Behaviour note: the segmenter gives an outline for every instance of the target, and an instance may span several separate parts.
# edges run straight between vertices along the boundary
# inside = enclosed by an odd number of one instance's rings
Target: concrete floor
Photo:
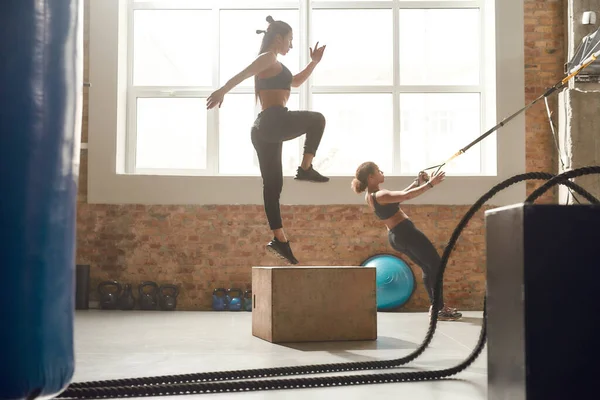
[[[407,355],[420,344],[428,327],[427,313],[378,313],[378,340],[365,342],[308,343],[284,345],[276,345],[251,336],[251,312],[158,312],[89,310],[76,312],[75,336],[76,342],[76,370],[73,382],[135,377],[298,365],[393,359]],[[438,400],[455,399],[467,400],[487,398],[487,359],[485,350],[470,368],[447,381],[375,384],[355,386],[201,395],[178,396],[168,397],[174,399],[199,398],[222,399],[305,399],[308,395],[315,399],[343,398],[348,399],[387,398],[434,399]],[[364,371],[368,374],[378,373],[441,369],[456,365],[470,354],[478,338],[482,320],[482,312],[465,312],[462,322],[439,322],[434,340],[423,355],[405,367],[393,370]],[[359,374],[364,373],[355,371],[346,374]]]

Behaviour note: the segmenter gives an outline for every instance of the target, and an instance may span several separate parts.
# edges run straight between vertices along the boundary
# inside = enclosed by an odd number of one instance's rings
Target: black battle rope
[[[569,186],[566,182],[571,183],[570,179],[590,174],[598,173],[599,166],[589,166],[570,170],[558,175],[554,176],[530,194],[525,201],[527,204],[535,201],[552,187],[558,184],[565,184]],[[598,201],[588,192],[586,192],[585,198],[592,203],[597,204]],[[583,195],[583,193],[576,189],[578,193]],[[591,200],[590,197],[596,201]]]
[[[478,342],[469,356],[456,366],[442,370],[373,374],[285,379],[268,379],[230,382],[233,380],[261,378],[288,375],[298,375],[374,369],[390,369],[409,362],[420,356],[432,340],[437,324],[437,313],[432,313],[429,328],[422,344],[412,353],[402,358],[391,360],[314,365],[204,373],[72,383],[58,398],[88,399],[195,394],[324,387],[401,382],[439,380],[456,374],[468,368],[480,354],[485,345],[487,316],[486,307],[486,297],[484,297],[483,321]],[[528,197],[527,201],[533,201],[554,185],[561,184],[568,186],[594,204],[600,204],[599,200],[577,185],[567,180],[575,177],[600,172],[600,165],[572,170],[557,176],[547,173],[535,172],[516,175],[496,185],[478,200],[463,217],[455,229],[441,259],[441,267],[434,293],[434,304],[441,302],[439,290],[443,284],[443,276],[449,257],[463,230],[476,212],[490,199],[496,194],[512,185],[528,179],[549,180]]]

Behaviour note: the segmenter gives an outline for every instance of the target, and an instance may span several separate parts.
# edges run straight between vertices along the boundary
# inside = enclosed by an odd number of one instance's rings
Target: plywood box
[[[274,343],[295,342],[369,340],[377,340],[376,270],[372,267],[337,266],[279,267],[258,267],[253,267],[252,274],[253,307],[252,312],[252,335]]]

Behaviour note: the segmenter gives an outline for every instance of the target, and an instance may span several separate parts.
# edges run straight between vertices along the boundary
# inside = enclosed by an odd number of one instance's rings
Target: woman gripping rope
[[[295,176],[295,180],[317,182],[328,182],[329,178],[322,175],[313,168],[312,162],[321,141],[326,123],[323,114],[313,111],[290,111],[286,106],[292,87],[298,87],[306,81],[322,58],[326,46],[318,47],[318,42],[310,52],[311,61],[302,71],[295,75],[277,59],[278,55],[286,55],[292,47],[293,31],[289,24],[282,21],[275,21],[272,17],[267,16],[268,29],[255,31],[264,35],[258,55],[254,61],[207,98],[207,110],[221,105],[226,93],[248,78],[254,76],[256,97],[260,102],[262,111],[258,115],[251,129],[251,140],[258,157],[260,171],[263,182],[263,194],[264,208],[270,228],[273,232],[273,238],[266,246],[269,251],[292,264],[298,264],[284,231],[280,210],[280,197],[283,187],[282,148],[283,142],[294,139],[304,134],[306,135],[303,158]]]

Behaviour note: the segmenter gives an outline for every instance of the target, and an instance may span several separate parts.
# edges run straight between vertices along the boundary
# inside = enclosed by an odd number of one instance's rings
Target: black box
[[[485,213],[487,259],[488,398],[492,400],[503,399],[549,400],[553,399],[598,398],[599,354],[600,324],[600,207],[591,205],[552,205],[519,204],[490,210]]]

